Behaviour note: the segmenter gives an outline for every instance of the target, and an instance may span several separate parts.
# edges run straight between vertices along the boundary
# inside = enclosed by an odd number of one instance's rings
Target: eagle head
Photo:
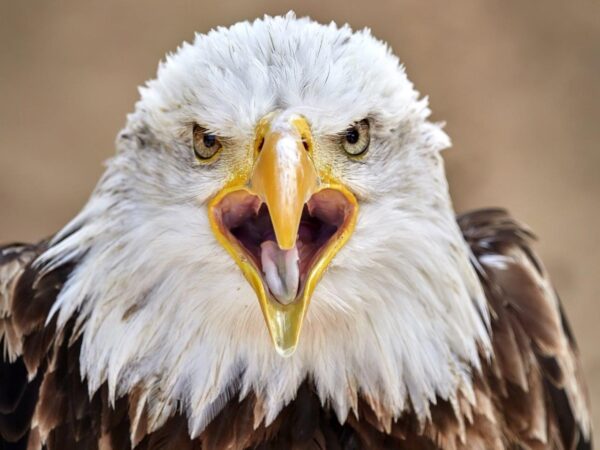
[[[353,32],[348,26],[324,25],[289,14],[216,29],[183,45],[160,64],[157,77],[140,89],[141,97],[117,140],[117,152],[83,211],[56,236],[41,260],[49,268],[71,261],[78,263],[51,310],[61,327],[74,318],[76,334],[82,338],[81,367],[91,393],[107,382],[112,399],[143,385],[149,394],[151,427],[165,421],[176,407],[187,409],[192,432],[198,433],[233,392],[254,393],[263,400],[266,420],[272,420],[308,376],[313,380],[321,399],[330,403],[342,420],[357,403],[357,393],[397,417],[409,402],[422,415],[437,395],[447,398],[459,389],[470,367],[478,367],[478,350],[489,347],[484,299],[452,210],[440,153],[450,142],[439,125],[428,121],[429,109],[407,78],[398,58],[367,30]]]

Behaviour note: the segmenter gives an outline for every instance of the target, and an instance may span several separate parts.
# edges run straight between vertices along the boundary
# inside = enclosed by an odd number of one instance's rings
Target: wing
[[[471,249],[473,263],[478,272],[487,297],[491,315],[493,354],[490,365],[485,374],[499,418],[505,429],[503,433],[511,443],[519,448],[591,449],[591,428],[588,397],[582,374],[578,350],[556,294],[541,263],[534,254],[530,246],[533,236],[531,232],[511,218],[505,210],[488,209],[471,212],[459,217],[458,222]]]
[[[34,261],[46,248],[46,243],[35,245],[18,244],[0,247],[0,339],[3,351],[0,361],[0,449],[23,450],[72,450],[98,449],[104,432],[106,436],[104,449],[118,449],[126,447],[118,444],[118,439],[129,438],[125,430],[115,428],[124,421],[113,419],[119,409],[113,409],[102,403],[100,392],[90,399],[79,372],[79,342],[68,345],[72,326],[67,326],[65,332],[55,333],[55,322],[46,323],[49,311],[74,265],[64,265],[45,272],[35,266]],[[42,447],[42,436],[45,442]]]
[[[36,246],[20,244],[15,244],[0,248],[0,339],[3,351],[0,366],[0,437],[2,441],[2,448],[25,449],[27,445],[32,415],[37,399],[37,393],[39,386],[39,379],[29,380],[27,370],[22,356],[23,348],[22,331],[13,320],[14,294],[16,284],[30,262],[40,253]]]

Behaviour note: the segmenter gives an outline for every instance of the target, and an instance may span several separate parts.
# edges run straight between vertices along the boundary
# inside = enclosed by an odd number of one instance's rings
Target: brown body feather
[[[0,249],[0,338],[4,347],[0,366],[0,449],[46,450],[126,450],[134,447],[141,450],[284,449],[523,449],[583,450],[592,448],[588,404],[575,342],[543,268],[530,249],[531,233],[511,219],[504,210],[481,210],[458,217],[458,222],[472,251],[473,262],[485,290],[491,315],[493,354],[489,359],[483,356],[483,371],[474,375],[475,405],[460,397],[456,406],[440,398],[432,408],[431,420],[423,426],[409,410],[392,425],[380,423],[366,400],[361,398],[358,416],[351,414],[345,424],[340,424],[331,410],[322,406],[309,380],[302,385],[295,398],[267,428],[261,420],[260,403],[252,394],[241,400],[234,396],[197,439],[190,440],[185,416],[174,416],[159,430],[148,434],[145,422],[147,415],[134,391],[110,406],[105,386],[90,399],[79,372],[80,341],[72,336],[73,326],[56,335],[53,322],[46,324],[48,313],[73,266],[59,267],[42,274],[32,263],[47,245],[12,245]]]

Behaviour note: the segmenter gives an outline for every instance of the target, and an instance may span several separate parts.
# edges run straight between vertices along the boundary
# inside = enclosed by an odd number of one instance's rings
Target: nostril
[[[257,147],[258,151],[261,151],[264,145],[264,141],[265,141],[264,137],[261,137],[261,138],[259,142]]]
[[[302,142],[303,146],[306,151],[309,151],[310,146],[308,140],[303,136],[302,138]]]

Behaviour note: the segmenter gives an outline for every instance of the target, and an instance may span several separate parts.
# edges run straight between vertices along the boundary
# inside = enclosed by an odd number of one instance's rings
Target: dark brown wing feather
[[[109,406],[106,385],[90,399],[80,376],[78,364],[80,341],[71,342],[72,325],[56,336],[53,321],[46,325],[47,314],[73,266],[59,267],[48,273],[40,273],[32,263],[46,245],[14,245],[0,249],[0,335],[4,350],[0,368],[0,450],[127,450],[133,447],[140,450],[287,449],[327,449],[334,450],[389,449],[431,450],[440,449],[532,449],[583,450],[592,448],[587,399],[575,343],[543,267],[529,248],[533,235],[501,210],[482,210],[459,216],[458,222],[472,251],[472,260],[482,282],[491,312],[493,352],[480,373],[474,373],[475,404],[459,397],[458,407],[440,398],[432,408],[432,418],[423,427],[409,410],[397,421],[383,424],[365,399],[360,399],[358,415],[353,414],[341,425],[330,408],[322,406],[309,380],[301,386],[296,397],[267,428],[262,421],[261,401],[252,394],[241,400],[234,396],[197,439],[190,440],[186,417],[177,414],[157,431],[148,432],[144,407],[138,404],[139,395],[134,391]]]
[[[577,347],[568,326],[559,301],[550,283],[546,272],[529,245],[534,237],[529,230],[512,219],[506,211],[500,209],[477,210],[459,217],[458,222],[477,262],[476,266],[492,312],[492,330],[494,357],[488,371],[488,381],[495,394],[494,402],[506,428],[505,434],[516,444],[526,448],[591,449],[591,436],[588,397],[583,380]]]
[[[0,449],[35,450],[44,448],[49,450],[98,449],[101,432],[100,419],[101,403],[99,395],[89,400],[86,386],[82,383],[79,371],[79,350],[78,343],[71,347],[67,346],[71,325],[62,334],[56,334],[54,322],[46,323],[49,311],[73,267],[71,263],[46,272],[42,271],[34,265],[34,261],[46,248],[47,244],[43,242],[37,245],[11,245],[0,248],[0,338],[3,350],[0,374]]]
[[[16,282],[25,269],[27,265],[40,251],[34,246],[20,244],[14,244],[0,248],[0,339],[2,350],[2,360],[0,364],[0,436],[2,440],[2,448],[26,449],[28,440],[31,420],[36,403],[40,380],[37,376],[30,382],[23,358],[17,355],[22,352],[22,342],[20,338],[20,333],[13,322],[14,298],[14,293]]]

